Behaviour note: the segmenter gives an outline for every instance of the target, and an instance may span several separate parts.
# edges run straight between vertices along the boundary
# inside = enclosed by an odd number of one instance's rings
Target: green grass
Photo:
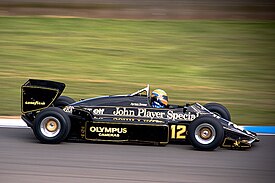
[[[168,93],[170,102],[180,104],[196,102],[204,103],[212,101],[220,102],[228,107],[232,114],[233,120],[239,124],[260,124],[275,125],[275,21],[185,21],[115,20],[108,19],[54,18],[28,17],[0,17],[0,115],[20,115],[20,86],[29,78],[56,80],[67,83],[67,87],[64,94],[78,99],[110,94],[121,94],[130,93],[145,86],[147,83],[151,84],[151,89],[162,88]]]

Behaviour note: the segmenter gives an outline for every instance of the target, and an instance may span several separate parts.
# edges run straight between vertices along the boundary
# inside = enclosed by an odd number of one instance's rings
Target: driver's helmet
[[[151,97],[151,103],[152,107],[157,108],[164,108],[168,106],[168,98],[167,94],[164,90],[160,89],[157,89],[153,91]]]

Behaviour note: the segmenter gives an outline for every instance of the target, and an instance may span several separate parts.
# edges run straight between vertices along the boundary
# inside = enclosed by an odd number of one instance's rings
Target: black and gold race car
[[[44,143],[59,143],[66,140],[101,142],[113,142],[164,145],[171,143],[191,143],[197,150],[213,150],[218,147],[235,148],[244,148],[251,147],[252,143],[259,141],[255,133],[242,129],[232,122],[229,111],[223,105],[216,103],[209,103],[204,106],[198,103],[183,105],[168,105],[167,108],[154,108],[150,105],[151,101],[149,86],[131,94],[123,95],[105,96],[87,99],[76,102],[72,99],[61,95],[65,87],[64,83],[52,81],[29,79],[21,88],[21,102],[22,118],[33,131],[38,140]]]

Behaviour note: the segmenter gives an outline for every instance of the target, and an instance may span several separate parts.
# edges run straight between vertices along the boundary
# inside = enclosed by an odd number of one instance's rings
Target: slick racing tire
[[[62,142],[68,135],[70,131],[71,127],[71,123],[70,119],[66,113],[61,109],[56,107],[50,107],[40,112],[35,118],[33,130],[36,137],[40,142],[50,144],[56,144]]]
[[[216,103],[208,103],[203,106],[211,112],[229,121],[231,121],[231,116],[229,110],[224,106],[220,104]]]
[[[55,102],[54,100],[53,106],[56,107],[63,108],[68,105],[75,102],[76,101],[71,98],[66,96],[60,96],[60,98],[59,96]]]
[[[210,151],[215,149],[221,145],[223,141],[224,137],[224,130],[222,124],[215,118],[211,116],[201,116],[193,121],[189,126],[188,129],[188,137],[191,143],[195,149],[200,150]]]

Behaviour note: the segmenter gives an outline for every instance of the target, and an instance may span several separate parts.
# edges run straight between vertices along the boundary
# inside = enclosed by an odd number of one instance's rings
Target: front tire
[[[189,135],[188,136],[190,141],[194,148],[198,149],[199,150],[204,150],[208,151],[213,150],[220,146],[223,141],[224,137],[224,130],[221,123],[215,118],[211,116],[203,116],[194,120],[189,126],[188,131]]]
[[[70,131],[71,127],[71,123],[70,119],[66,113],[61,109],[56,107],[51,107],[46,109],[45,109],[38,114],[35,119],[34,124],[33,130],[36,137],[40,142],[50,144],[56,144],[62,142],[68,135]]]
[[[218,103],[208,103],[203,106],[211,112],[229,121],[231,121],[231,116],[229,110],[224,106]]]

